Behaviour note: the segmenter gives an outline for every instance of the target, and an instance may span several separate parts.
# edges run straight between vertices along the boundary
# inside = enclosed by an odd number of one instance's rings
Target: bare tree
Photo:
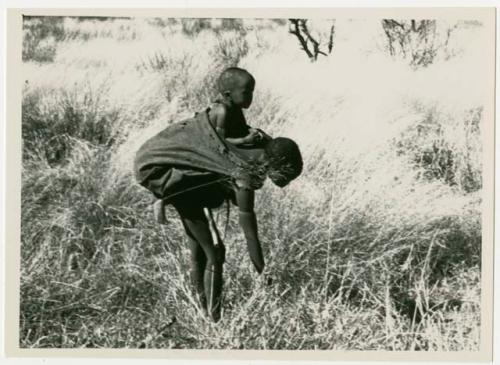
[[[301,48],[307,55],[311,61],[316,61],[320,54],[326,56],[332,52],[334,45],[335,26],[333,22],[329,30],[327,45],[326,44],[327,53],[321,49],[323,45],[320,38],[313,36],[307,24],[308,20],[306,19],[289,19],[289,33],[295,35],[299,42]]]
[[[387,37],[387,49],[392,56],[400,56],[410,60],[410,65],[415,68],[421,67],[425,67],[432,63],[437,55],[439,50],[447,45],[452,32],[457,27],[455,26],[447,29],[444,39],[437,33],[436,20],[405,20],[383,19],[382,24],[384,32]]]

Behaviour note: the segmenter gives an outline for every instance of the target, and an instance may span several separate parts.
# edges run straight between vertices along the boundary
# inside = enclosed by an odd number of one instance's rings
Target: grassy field
[[[24,19],[22,132],[23,136],[20,346],[25,347],[56,347],[256,349],[419,350],[478,350],[480,329],[482,105],[485,77],[481,61],[482,25],[474,22],[439,24],[436,39],[454,26],[450,39],[439,48],[431,65],[414,68],[403,54],[389,55],[380,21],[337,21],[333,53],[310,62],[283,21],[177,21],[165,19],[114,19],[28,18]],[[257,79],[254,102],[246,114],[249,123],[275,136],[283,135],[297,140],[304,157],[305,169],[303,175],[282,191],[269,183],[257,194],[256,209],[268,272],[275,280],[269,287],[253,271],[234,209],[227,224],[224,309],[222,321],[216,325],[206,320],[194,303],[188,277],[189,253],[181,224],[172,210],[167,225],[158,227],[152,219],[150,194],[135,183],[131,171],[134,152],[151,135],[207,106],[214,93],[214,80],[223,68],[234,64],[248,69]],[[217,214],[220,228],[226,225],[223,209]]]

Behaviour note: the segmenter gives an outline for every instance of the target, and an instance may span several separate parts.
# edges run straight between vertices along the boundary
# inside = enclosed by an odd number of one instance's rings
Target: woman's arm
[[[239,223],[243,230],[245,236],[250,257],[253,264],[259,274],[263,271],[265,265],[261,247],[258,237],[257,220],[254,211],[254,191],[246,188],[238,188],[236,191],[236,199],[239,209]]]

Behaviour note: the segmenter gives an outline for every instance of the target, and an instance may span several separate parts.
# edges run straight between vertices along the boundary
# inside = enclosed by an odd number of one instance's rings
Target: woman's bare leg
[[[201,246],[193,239],[189,236],[188,240],[191,253],[190,268],[190,276],[192,284],[195,289],[197,296],[203,310],[206,311],[207,309],[207,301],[204,289],[204,273],[206,266],[207,259],[203,250]]]
[[[223,259],[214,246],[207,218],[204,214],[202,207],[198,208],[187,208],[177,207],[187,234],[190,239],[190,245],[192,253],[192,274],[198,293],[204,292],[207,300],[207,309],[212,319],[216,322],[220,319],[221,305],[221,298],[223,282]],[[201,259],[201,255],[200,246],[206,260]],[[203,271],[203,280],[201,280],[201,274]]]

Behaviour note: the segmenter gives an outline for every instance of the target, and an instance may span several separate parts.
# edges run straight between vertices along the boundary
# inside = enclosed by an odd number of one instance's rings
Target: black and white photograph
[[[268,17],[206,17],[103,15],[40,15],[20,12],[22,19],[20,69],[21,191],[17,345],[22,349],[313,350],[437,353],[478,352],[484,349],[484,289],[484,256],[485,244],[491,253],[493,239],[484,240],[484,224],[494,213],[484,208],[492,203],[492,175],[485,179],[485,169],[492,169],[493,156],[484,144],[492,142],[492,73],[494,29],[487,9],[443,17],[393,12],[394,17],[357,15],[336,17],[332,8],[325,15]]]

